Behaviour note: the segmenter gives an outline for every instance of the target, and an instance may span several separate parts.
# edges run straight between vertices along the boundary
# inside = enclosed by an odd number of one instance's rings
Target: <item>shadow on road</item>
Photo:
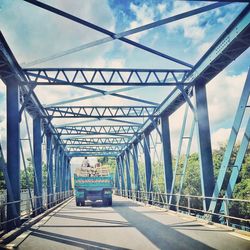
[[[79,247],[85,249],[127,249],[111,245],[98,242],[81,239],[74,237],[63,235],[55,233],[49,232],[42,230],[32,230],[32,233],[31,233],[33,236],[49,240],[65,244],[67,245]]]
[[[214,249],[205,244],[201,242],[191,238],[179,232],[170,226],[165,225],[155,220],[148,217],[142,213],[136,211],[131,208],[132,202],[128,201],[119,201],[114,203],[113,209],[118,213],[130,223],[138,230],[149,240],[157,247],[160,249],[177,249],[175,250],[184,249],[200,249],[198,250],[207,249]],[[140,205],[135,204],[136,207]],[[126,207],[126,209],[123,208]]]
[[[62,214],[63,215],[57,214],[55,214],[54,217],[58,217],[64,219],[71,219],[79,221],[83,220],[86,221],[94,222],[107,223],[117,225],[131,226],[130,223],[125,222],[121,221],[111,220],[107,219],[93,218],[81,216],[68,215]]]

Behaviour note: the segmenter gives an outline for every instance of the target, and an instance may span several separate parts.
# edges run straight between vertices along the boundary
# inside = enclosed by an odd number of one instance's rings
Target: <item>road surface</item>
[[[103,207],[99,205],[82,207],[76,207],[74,198],[67,204],[50,215],[37,225],[30,229],[29,233],[18,238],[25,239],[19,244],[19,249],[59,249],[142,249],[171,249],[194,249],[198,250],[205,249],[238,249],[242,250],[246,249],[250,249],[250,241],[237,236],[230,230],[220,228],[216,226],[203,224],[195,220],[195,218],[182,216],[169,213],[153,207],[145,206],[141,206],[124,198],[115,196],[113,203],[113,207]]]

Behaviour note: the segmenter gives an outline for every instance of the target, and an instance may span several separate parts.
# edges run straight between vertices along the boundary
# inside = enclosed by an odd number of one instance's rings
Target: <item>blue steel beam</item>
[[[118,191],[118,194],[120,194],[120,183],[119,168],[119,160],[120,159],[116,158],[116,163],[115,178],[115,187]]]
[[[18,82],[11,80],[6,85],[6,90],[7,100],[6,98],[7,106],[7,166],[7,174],[9,178],[10,187],[7,190],[7,202],[18,202],[14,204],[15,208],[14,210],[12,205],[7,205],[7,219],[12,221],[6,225],[10,228],[18,226],[19,222],[20,210],[20,193],[21,189],[20,182],[20,140],[19,119],[18,115],[19,111],[19,91]],[[12,190],[12,194],[10,193],[10,189]]]
[[[113,158],[117,157],[117,154],[115,153],[110,153],[100,152],[102,153],[98,152],[88,153],[74,152],[76,153],[67,153],[68,156],[72,158],[75,157],[115,157]]]
[[[59,183],[60,179],[59,172],[59,166],[60,162],[59,161],[60,153],[60,149],[58,143],[55,143],[55,147],[54,151],[55,151],[54,155],[55,169],[55,191],[57,194],[60,190],[59,189]]]
[[[59,186],[60,192],[59,196],[61,200],[62,197],[63,188],[64,178],[63,180],[64,174],[64,166],[65,154],[63,150],[61,150],[60,159],[59,158],[60,162],[59,175],[60,177],[59,184],[60,182]]]
[[[112,147],[117,148],[128,144],[125,143],[116,144],[108,143],[110,144],[98,143],[91,144],[81,143],[73,143],[69,144],[65,144],[67,149],[76,148],[91,147]]]
[[[146,185],[146,190],[148,193],[147,195],[148,201],[149,204],[153,203],[151,202],[152,196],[150,192],[152,192],[153,191],[152,186],[153,188],[152,181],[152,168],[150,152],[150,134],[149,132],[145,132],[144,136],[144,151],[145,167]]]
[[[124,195],[125,187],[125,183],[124,168],[124,156],[122,155],[118,157],[119,159],[120,172],[121,180],[121,187],[122,195]]]
[[[12,83],[12,81],[19,84],[22,80],[23,81],[27,80],[16,60],[7,43],[1,32],[0,33],[0,59],[1,63],[0,72],[0,77],[2,80],[6,85],[6,86]],[[25,96],[29,95],[30,92],[30,97],[28,102],[26,102],[26,107],[25,107],[29,114],[34,118],[38,115],[45,116],[46,114],[41,104],[36,96],[32,90],[31,94],[28,86],[19,86],[20,91],[21,95],[19,99],[24,100],[25,100]],[[49,119],[45,118],[44,117],[43,122],[51,132],[55,132],[53,125],[51,124]],[[60,138],[55,135],[54,138],[56,141],[60,141]],[[14,96],[12,100],[15,100]]]
[[[51,207],[53,202],[54,190],[53,185],[54,181],[53,170],[53,156],[52,141],[52,137],[51,133],[46,132],[46,149],[47,167],[47,201],[48,207]]]
[[[114,145],[118,144],[118,145],[122,144],[126,144],[127,142],[124,138],[120,137],[95,137],[91,138],[78,138],[72,139],[74,138],[68,139],[63,139],[62,142],[65,145],[85,144],[98,145],[98,144],[103,145]]]
[[[27,81],[22,82],[23,84],[40,85],[62,85],[79,86],[88,87],[84,85],[103,85],[114,86],[112,85],[120,86],[165,86],[188,85],[190,82],[183,82],[190,72],[190,70],[182,69],[139,69],[117,68],[28,68],[23,70],[27,78]]]
[[[161,118],[162,138],[163,157],[164,175],[165,192],[170,194],[173,178],[172,160],[171,147],[170,131],[169,124],[169,119],[168,115],[162,115]]]
[[[177,206],[179,206],[179,204],[181,196],[185,176],[189,158],[191,147],[194,131],[196,122],[195,117],[192,122],[192,123],[189,135],[188,137],[185,137],[185,139],[188,139],[188,142],[186,150],[184,162],[182,168],[180,175],[179,188],[177,191],[177,192],[179,195],[177,199]]]
[[[191,72],[185,81],[187,82],[191,82],[194,84],[184,88],[184,90],[192,96],[191,88],[193,85],[206,84],[216,76],[220,72],[233,61],[249,47],[250,43],[250,12],[249,14],[250,5],[247,5],[243,11],[239,15],[229,26],[192,69]],[[173,114],[176,110],[182,106],[186,101],[179,89],[176,86],[159,106],[156,112],[156,114],[160,115],[166,113],[169,115]],[[147,119],[141,128],[141,131],[152,131],[154,127],[151,119]],[[138,141],[138,135],[135,135],[130,141],[130,145],[134,142]]]
[[[51,6],[35,0],[23,0],[25,1],[32,4],[36,6],[44,9],[61,16],[75,22],[95,30],[107,35],[113,38],[116,38],[116,34],[108,30],[103,28],[84,20],[70,14],[58,9]],[[191,68],[193,66],[192,65],[183,61],[155,50],[144,45],[138,43],[126,38],[122,37],[117,37],[117,39],[126,43],[134,46],[138,48],[156,55],[172,61],[174,62]]]
[[[102,97],[107,95],[111,95],[117,97],[134,101],[146,104],[153,105],[158,105],[158,103],[153,102],[139,98],[129,96],[118,94],[119,93],[131,90],[134,90],[138,88],[140,88],[143,86],[134,86],[132,87],[128,87],[116,89],[111,91],[99,90],[97,94],[87,95],[89,96],[83,96],[71,99],[65,100],[58,102],[46,105],[45,107],[47,107],[65,104],[69,103],[76,102],[84,100],[87,100],[95,98]],[[92,90],[97,92],[97,90],[92,89]],[[65,82],[64,80],[63,82]]]
[[[249,144],[250,136],[250,119],[249,117],[248,121],[244,135],[238,152],[236,158],[231,174],[227,187],[225,194],[226,197],[230,198],[232,197],[234,188],[236,184],[237,179],[239,175],[246,152]],[[223,208],[221,210],[225,210]],[[222,208],[223,206],[223,204],[222,203]]]
[[[34,203],[35,210],[35,214],[37,214],[41,213],[43,209],[42,208],[43,203],[42,198],[43,191],[42,188],[42,140],[41,119],[40,117],[37,117],[33,119],[33,135],[34,165],[34,176],[35,174],[34,183],[34,189],[35,205]]]
[[[214,176],[213,165],[212,152],[209,121],[207,103],[206,89],[206,85],[195,85],[196,112],[197,116],[197,123],[199,151],[200,165],[201,187],[202,191],[202,195],[206,197],[211,197],[213,193],[214,187]],[[209,206],[211,200],[205,199],[204,209],[208,210]]]
[[[215,198],[219,197],[219,195],[222,189],[222,186],[224,182],[229,165],[234,146],[236,142],[237,137],[243,118],[248,101],[250,94],[250,71],[249,69],[248,73],[240,99],[239,103],[234,120],[228,142],[220,168],[220,169],[213,193],[213,197]],[[211,203],[209,210],[213,212],[214,212],[216,208],[217,200],[212,200]],[[235,170],[240,166],[236,166],[238,167],[233,168],[233,172],[237,171]],[[230,195],[232,192],[231,190]],[[236,177],[231,177],[234,178]]]
[[[45,108],[51,118],[79,118],[77,117],[86,118],[119,118],[124,117],[131,118],[129,117],[135,118],[139,118],[143,117],[154,116],[154,111],[155,111],[157,107],[153,106],[54,106],[56,107],[51,107]]]
[[[130,154],[128,150],[125,152],[126,160],[126,173],[127,189],[128,195],[130,198],[132,194],[130,193],[132,190],[131,182],[130,169]]]
[[[132,145],[133,153],[133,158],[134,174],[134,182],[136,194],[136,199],[138,202],[139,198],[139,193],[138,193],[140,190],[140,181],[139,174],[138,157],[138,144],[134,144]]]
[[[124,125],[117,125],[113,126],[109,125],[105,125],[99,126],[101,125],[97,126],[73,126],[57,127],[56,129],[58,134],[63,135],[82,135],[87,134],[89,135],[94,134],[92,135],[97,134],[102,135],[100,134],[109,135],[128,135],[133,134],[137,132],[138,126]]]
[[[102,153],[108,154],[112,154],[114,155],[120,153],[120,151],[118,150],[104,150],[106,151],[102,150],[94,150],[86,149],[88,150],[81,149],[83,150],[78,149],[80,150],[69,151],[67,155],[70,156],[74,154],[80,153],[84,154],[88,154],[89,155],[93,153],[93,156],[95,156]]]
[[[121,150],[121,147],[115,146],[91,146],[93,147],[85,146],[81,146],[77,147],[73,146],[74,147],[68,147],[68,152],[72,152],[72,151],[76,152],[81,151],[108,151],[110,150],[117,151]]]
[[[25,66],[32,66],[40,63],[49,61],[67,55],[86,49],[106,43],[114,40],[120,38],[128,36],[140,32],[161,26],[162,25],[180,20],[185,18],[205,12],[220,7],[230,3],[222,4],[215,3],[215,4],[208,5],[182,13],[153,22],[130,30],[119,33],[114,36],[105,38],[90,42],[68,50],[61,52],[55,54],[47,57],[35,60],[24,65]]]

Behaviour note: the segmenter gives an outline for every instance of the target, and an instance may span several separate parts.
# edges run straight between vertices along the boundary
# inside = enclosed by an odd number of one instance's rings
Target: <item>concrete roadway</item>
[[[211,225],[203,224],[191,217],[176,215],[172,213],[165,212],[157,208],[146,206],[141,206],[133,202],[121,197],[114,197],[113,203],[113,207],[103,207],[99,205],[82,207],[76,207],[74,199],[66,205],[54,212],[34,227],[30,229],[29,233],[20,236],[16,241],[23,240],[18,247],[20,249],[59,249],[144,249],[198,249],[224,249],[228,250],[233,249],[250,249],[250,241],[240,237],[235,233],[230,230],[224,229]]]

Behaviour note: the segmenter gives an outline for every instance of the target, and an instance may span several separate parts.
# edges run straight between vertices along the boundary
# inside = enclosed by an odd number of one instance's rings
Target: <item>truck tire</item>
[[[84,199],[81,203],[81,206],[85,206],[85,201]]]
[[[80,206],[80,203],[77,199],[76,202],[76,206]]]

